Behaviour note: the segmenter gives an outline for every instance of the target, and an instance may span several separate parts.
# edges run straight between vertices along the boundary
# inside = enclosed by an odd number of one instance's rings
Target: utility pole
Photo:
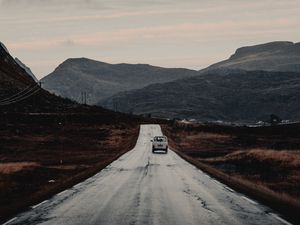
[[[81,104],[85,104],[86,105],[88,101],[88,99],[87,92],[83,91],[82,93],[81,91]]]
[[[113,109],[116,113],[118,111],[117,102],[114,98],[113,103]]]

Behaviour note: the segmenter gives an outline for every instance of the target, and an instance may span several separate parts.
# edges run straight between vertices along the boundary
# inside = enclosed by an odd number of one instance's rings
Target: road
[[[40,224],[87,225],[101,224],[108,225],[159,224],[163,225],[214,224],[226,224],[230,225],[241,224],[262,224],[267,225],[286,224],[283,220],[266,207],[259,204],[243,195],[236,192],[215,180],[182,159],[172,151],[167,154],[152,154],[150,139],[156,135],[161,135],[160,125],[142,125],[137,143],[135,148],[118,159],[96,175],[77,185],[35,206],[30,210],[11,219],[7,224]]]

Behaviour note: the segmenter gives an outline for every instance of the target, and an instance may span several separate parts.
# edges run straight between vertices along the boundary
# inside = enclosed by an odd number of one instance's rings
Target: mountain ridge
[[[263,44],[238,48],[228,59],[212,65],[202,70],[200,70],[198,76],[190,78],[184,78],[162,84],[150,85],[144,88],[120,93],[113,96],[103,101],[99,102],[100,105],[112,109],[116,104],[119,111],[139,114],[151,114],[155,116],[167,118],[180,118],[204,120],[249,121],[254,121],[267,119],[270,114],[278,114],[284,118],[289,119],[300,119],[299,109],[300,105],[295,99],[299,94],[297,90],[300,86],[300,43],[282,41]],[[252,106],[257,109],[257,113],[254,112]],[[261,86],[261,90],[257,88]]]
[[[211,65],[202,71],[205,71],[215,69],[223,69],[221,68],[230,69],[253,70],[278,71],[284,72],[288,71],[292,72],[296,72],[300,71],[300,42],[296,43],[285,41],[278,41],[262,44],[257,45],[242,47],[237,49],[234,54],[227,59],[217,63]]]
[[[0,113],[15,113],[38,112],[64,112],[77,109],[81,107],[69,100],[58,97],[41,88],[36,82],[33,76],[27,72],[32,70],[11,56],[5,45],[1,43],[0,48]]]
[[[154,66],[147,64],[129,64],[125,63],[115,64],[111,64],[85,58],[70,58],[61,63],[54,71],[42,79],[45,88],[51,92],[61,96],[70,98],[77,101],[81,101],[81,92],[87,92],[90,104],[94,104],[121,91],[131,90],[144,87],[152,83],[159,83],[166,82],[180,78],[193,76],[198,74],[197,71],[181,68],[166,68]]]
[[[267,119],[272,114],[276,114],[283,118],[293,120],[300,119],[300,105],[297,100],[300,96],[300,73],[290,72],[247,71],[233,71],[225,74],[214,72],[209,72],[200,76],[193,77],[155,85],[150,85],[142,89],[120,93],[101,102],[101,106],[111,109],[116,105],[120,111],[129,113],[140,114],[151,114],[155,117],[189,119],[195,119],[203,121],[221,120],[228,121],[243,121],[245,122],[263,120]]]

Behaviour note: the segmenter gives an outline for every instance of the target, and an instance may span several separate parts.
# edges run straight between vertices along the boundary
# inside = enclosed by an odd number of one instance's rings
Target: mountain
[[[281,41],[282,42],[272,42],[248,47],[244,47],[237,49],[235,53],[228,59],[212,65],[203,71],[219,69],[230,69],[253,70],[278,71],[285,71],[300,72],[300,43],[297,43]]]
[[[36,82],[38,82],[38,80],[32,72],[30,68],[25,65],[22,61],[17,58],[15,58],[15,62],[26,71],[27,74],[31,76],[32,79]]]
[[[34,81],[34,77],[29,73],[30,69],[19,63],[12,57],[6,47],[0,42],[0,124],[7,124],[7,120],[17,121],[21,123],[21,124],[31,122],[47,126],[47,124],[42,124],[46,121],[55,124],[60,123],[63,121],[71,123],[89,123],[93,124],[95,121],[106,124],[115,123],[130,125],[134,124],[141,119],[134,116],[129,116],[125,114],[113,112],[109,110],[96,106],[81,105],[71,100],[54,95],[43,89]]]
[[[69,100],[58,97],[44,90],[36,83],[34,75],[29,71],[31,70],[18,60],[12,57],[7,49],[4,44],[0,43],[0,113],[15,112],[23,113],[26,112],[61,112],[69,110],[78,108],[79,106],[73,102]]]
[[[141,88],[153,83],[162,83],[190,76],[197,75],[197,71],[177,68],[168,69],[144,64],[110,64],[85,58],[76,58],[72,59],[68,59],[56,68],[56,70],[41,80],[44,88],[55,94],[81,102],[82,92],[87,92],[88,98],[88,103],[94,104],[119,92],[129,90]]]
[[[6,47],[0,41],[0,79],[1,83],[0,88],[0,99],[8,93],[14,90],[22,89],[23,88],[29,85],[33,85],[36,83],[35,82],[32,77],[28,74],[27,73],[24,68],[20,67],[14,59],[9,53]]]
[[[117,105],[119,111],[140,114],[150,113],[154,116],[166,118],[180,118],[195,119],[209,121],[214,120],[237,121],[254,121],[267,119],[270,114],[275,114],[285,119],[300,120],[300,73],[288,72],[245,71],[232,71],[227,73],[210,72],[202,75],[190,78],[182,79],[162,84],[156,84],[150,85],[142,89],[120,93],[100,103],[105,107],[113,109]]]
[[[119,111],[140,114],[150,113],[154,116],[169,118],[182,118],[204,120],[250,121],[257,120],[263,120],[269,117],[270,114],[276,114],[283,118],[298,120],[300,119],[300,102],[297,100],[300,96],[300,43],[284,42],[272,42],[264,44],[240,48],[227,60],[214,64],[203,70],[199,71],[198,76],[176,80],[162,84],[155,84],[136,90],[122,92],[99,102],[100,105],[112,109],[118,109]]]
[[[0,41],[0,45],[1,51],[5,51],[8,55],[9,54],[8,50],[5,45],[1,42]]]

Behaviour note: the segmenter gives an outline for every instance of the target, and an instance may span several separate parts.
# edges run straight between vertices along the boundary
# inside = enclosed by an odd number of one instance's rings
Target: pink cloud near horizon
[[[2,29],[0,40],[6,44],[13,54],[21,58],[23,62],[30,62],[29,66],[41,76],[53,70],[54,61],[57,65],[68,57],[86,56],[97,59],[102,58],[113,61],[136,62],[146,62],[177,67],[187,67],[200,68],[212,62],[215,54],[215,62],[221,58],[225,59],[239,47],[278,40],[300,42],[300,2],[295,0],[286,1],[282,0],[255,0],[251,1],[235,0],[223,0],[205,1],[189,0],[185,1],[173,0],[159,0],[151,2],[132,0],[116,0],[106,1],[100,0],[82,1],[52,0],[47,2],[39,0],[0,0],[0,25]],[[170,55],[175,56],[173,65]],[[41,58],[43,58],[43,63],[39,65]],[[200,66],[195,65],[198,59]],[[51,62],[48,67],[46,62]]]

